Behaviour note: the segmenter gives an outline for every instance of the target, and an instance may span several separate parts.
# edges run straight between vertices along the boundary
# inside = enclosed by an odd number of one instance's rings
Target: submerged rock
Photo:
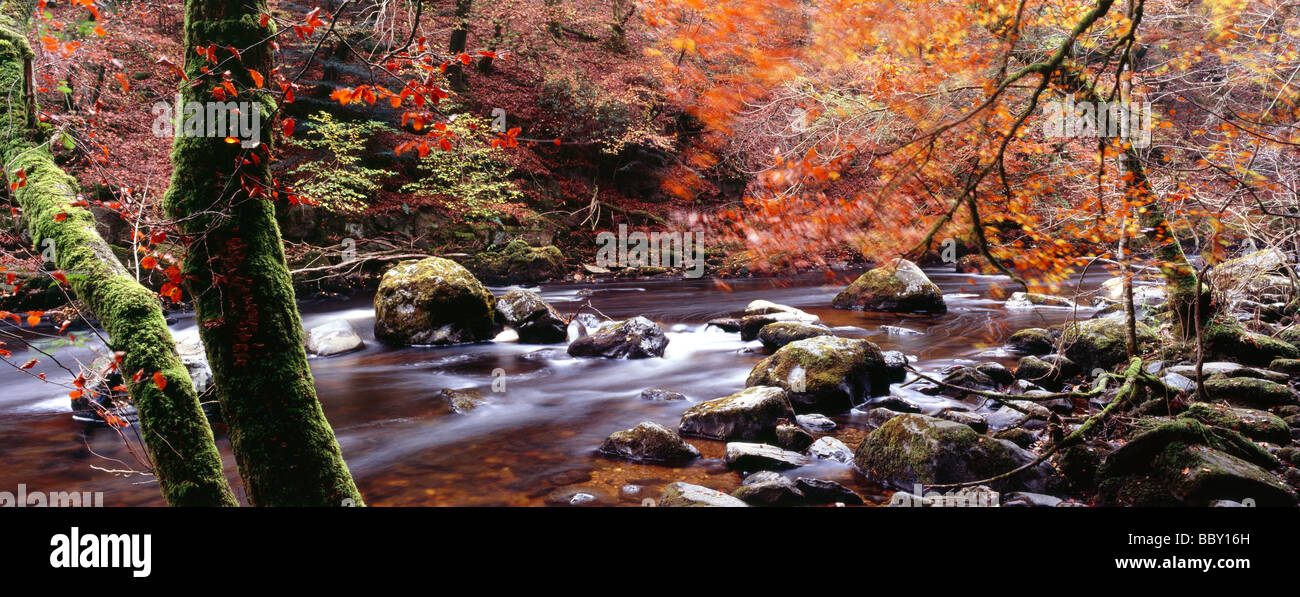
[[[560,314],[536,293],[526,289],[513,289],[498,299],[495,304],[503,322],[515,330],[519,337],[519,342],[545,344],[558,343],[566,341],[568,324]]]
[[[759,439],[774,437],[775,428],[781,420],[792,420],[795,415],[784,390],[776,387],[756,386],[731,395],[697,404],[689,408],[683,414],[679,428],[680,434],[718,439]]]
[[[640,399],[654,401],[681,401],[688,400],[686,396],[680,393],[656,388],[652,388],[641,391]]]
[[[848,410],[872,396],[887,394],[890,382],[882,353],[876,345],[868,341],[826,336],[791,342],[755,365],[746,381],[747,386],[777,386],[787,391],[791,402],[797,409],[826,412],[839,412]]]
[[[792,342],[809,338],[833,335],[831,330],[825,326],[798,322],[777,322],[763,326],[758,333],[758,338],[768,351],[774,351]]]
[[[308,352],[320,356],[330,356],[360,349],[364,345],[362,340],[349,321],[345,319],[336,319],[310,329],[305,333],[305,347]]]
[[[871,311],[946,313],[947,308],[940,290],[914,262],[897,258],[893,263],[866,272],[834,297],[832,304],[835,308]]]
[[[375,298],[375,337],[384,342],[401,345],[441,345],[490,340],[500,330],[491,293],[461,265],[447,259],[432,257],[420,260],[403,262],[387,271],[381,280]]]
[[[599,449],[602,454],[636,462],[652,462],[670,464],[680,464],[694,459],[700,456],[698,449],[682,440],[677,433],[659,424],[651,422],[642,422],[634,428],[615,432],[605,439]]]
[[[658,502],[658,506],[663,507],[747,507],[746,503],[742,500],[722,492],[697,485],[681,482],[674,482],[665,487]]]
[[[1012,470],[1033,460],[1035,455],[1009,441],[1001,440],[979,434],[966,425],[917,414],[904,414],[892,418],[868,435],[854,453],[854,465],[866,475],[894,487],[910,488],[915,484],[930,485],[973,481],[990,478]],[[994,489],[1002,490],[1023,488],[1032,491],[1041,491],[1051,470],[1045,462],[1013,476],[993,482]]]
[[[725,460],[728,466],[744,470],[778,470],[796,468],[808,464],[808,459],[802,454],[785,450],[773,445],[743,442],[730,442],[726,444],[725,455]]]
[[[570,343],[568,349],[568,354],[572,356],[639,359],[640,358],[662,357],[669,341],[660,326],[647,318],[638,316],[618,323],[605,325],[593,332]]]

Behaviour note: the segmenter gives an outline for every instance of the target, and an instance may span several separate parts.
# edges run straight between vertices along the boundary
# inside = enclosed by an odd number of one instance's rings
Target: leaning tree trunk
[[[250,149],[228,141],[223,133],[210,136],[176,135],[172,154],[173,176],[164,204],[191,240],[183,264],[184,276],[195,302],[196,315],[241,474],[251,503],[261,506],[320,506],[361,505],[361,498],[316,395],[303,345],[300,319],[274,211],[269,167],[270,139],[269,126],[257,128],[258,147]],[[233,100],[250,102],[263,122],[276,110],[270,94],[254,85],[250,69],[271,80],[272,54],[267,42],[273,36],[273,26],[259,24],[260,15],[267,10],[266,0],[187,0],[184,31],[185,71],[195,84],[184,86],[184,101],[210,101],[226,70],[239,93]],[[215,46],[219,66],[204,74],[209,59],[194,50]],[[223,106],[228,118],[237,118],[229,106]]]
[[[39,248],[48,238],[54,241],[55,265],[65,272],[75,295],[89,307],[107,332],[112,350],[124,353],[121,368],[127,380],[137,371],[145,371],[144,382],[130,384],[129,392],[138,411],[142,436],[165,500],[175,506],[237,506],[223,472],[221,459],[186,368],[181,364],[157,297],[131,277],[96,230],[91,212],[76,206],[78,182],[55,165],[32,111],[31,49],[25,37],[34,1],[7,0],[0,4],[0,90],[8,94],[4,106],[4,136],[0,141],[0,155],[6,172],[23,171],[27,182],[11,194],[22,211],[28,231]],[[153,372],[160,372],[167,381],[162,390],[152,382]]]

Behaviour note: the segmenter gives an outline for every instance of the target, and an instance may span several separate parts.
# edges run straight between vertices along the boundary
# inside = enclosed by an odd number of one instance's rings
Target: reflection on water
[[[392,348],[375,343],[369,298],[302,306],[307,327],[335,318],[348,318],[367,342],[364,351],[311,362],[320,399],[341,443],[351,469],[368,501],[375,505],[542,505],[578,488],[611,502],[636,505],[671,482],[681,480],[730,491],[740,484],[740,476],[722,464],[723,442],[689,439],[705,456],[682,469],[632,464],[599,457],[594,449],[610,433],[648,420],[674,427],[688,404],[643,401],[637,396],[644,388],[659,387],[684,393],[695,403],[741,390],[751,366],[764,356],[757,344],[703,325],[707,320],[741,311],[749,301],[761,298],[814,312],[841,335],[866,338],[920,359],[919,368],[930,370],[977,357],[1012,364],[1015,357],[996,350],[1014,330],[1063,322],[1072,315],[1070,309],[1005,310],[989,290],[996,277],[929,272],[945,293],[950,312],[939,316],[915,316],[833,310],[829,302],[846,281],[815,276],[796,279],[727,281],[728,289],[707,280],[625,282],[594,285],[546,285],[539,290],[544,298],[568,315],[587,303],[612,318],[644,315],[665,325],[670,341],[664,358],[639,360],[574,359],[559,346],[527,345],[509,342],[441,348]],[[0,392],[0,491],[25,483],[31,490],[104,491],[106,505],[162,505],[155,483],[109,471],[140,467],[113,431],[74,424],[61,388],[6,372]],[[789,473],[838,480],[872,498],[884,494],[846,466],[822,463]],[[486,404],[465,415],[453,414],[437,395],[443,388],[476,388],[489,397]],[[866,431],[860,417],[850,414],[834,417],[841,426],[831,433],[853,447]],[[240,487],[223,426],[215,426],[231,482]],[[895,386],[895,392],[932,410],[946,402]],[[72,348],[57,353],[64,363],[94,358],[88,349]],[[493,392],[493,370],[505,370],[504,392]],[[56,379],[61,370],[45,361],[34,370]],[[192,331],[192,321],[172,326],[175,332]],[[1091,288],[1103,277],[1086,280]]]

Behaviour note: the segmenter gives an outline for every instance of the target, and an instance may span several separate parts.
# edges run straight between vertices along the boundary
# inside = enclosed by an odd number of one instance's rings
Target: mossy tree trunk
[[[35,116],[32,95],[31,64],[33,53],[25,37],[35,3],[30,0],[7,0],[0,4],[0,88],[9,94],[4,105],[4,136],[0,143],[0,153],[6,173],[23,169],[27,183],[12,193],[36,247],[44,246],[46,239],[54,240],[55,266],[65,272],[76,296],[88,306],[108,334],[112,350],[124,353],[121,368],[127,380],[137,371],[145,372],[145,381],[128,386],[134,405],[138,410],[142,436],[165,500],[175,506],[237,506],[224,474],[221,459],[188,373],[179,360],[157,296],[139,284],[114,255],[109,245],[97,234],[92,214],[86,209],[74,206],[78,191],[77,181],[55,165]],[[151,381],[153,372],[160,372],[167,381],[162,390]],[[54,221],[57,214],[66,214],[66,219]]]
[[[172,154],[173,176],[164,204],[190,239],[182,274],[194,299],[199,328],[250,503],[261,506],[318,506],[361,505],[361,497],[343,459],[340,448],[317,399],[302,340],[301,323],[269,190],[270,118],[276,104],[267,91],[255,89],[249,68],[271,80],[272,55],[267,42],[274,28],[259,24],[259,15],[268,9],[265,0],[187,0],[185,4],[185,72],[197,84],[183,87],[184,101],[211,102],[213,88],[222,85],[221,72],[228,69],[241,101],[253,101],[262,121],[255,149],[227,142],[223,135],[201,136],[176,135]],[[201,69],[211,64],[194,49],[213,45],[222,64],[208,76]],[[236,58],[227,48],[237,48],[242,58]]]

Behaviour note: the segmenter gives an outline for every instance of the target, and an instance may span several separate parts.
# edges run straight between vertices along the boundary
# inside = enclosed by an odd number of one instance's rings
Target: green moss
[[[1064,355],[1076,363],[1085,371],[1091,371],[1096,368],[1109,370],[1116,365],[1127,362],[1127,332],[1123,321],[1106,318],[1098,318],[1062,325],[1060,341]],[[1140,352],[1156,341],[1156,333],[1141,322],[1135,324]]]
[[[1221,315],[1213,320],[1202,330],[1207,352],[1212,358],[1237,361],[1242,364],[1254,366],[1266,366],[1276,359],[1293,359],[1300,358],[1300,350],[1284,341],[1244,330],[1234,321]]]
[[[789,392],[791,402],[798,408],[834,412],[848,410],[868,397],[888,393],[889,382],[883,355],[878,347],[869,341],[826,336],[819,336],[789,343],[777,350],[774,354],[755,365],[745,382],[747,386],[778,386]]]
[[[1295,404],[1299,401],[1296,393],[1287,386],[1271,381],[1247,377],[1226,377],[1217,375],[1205,380],[1204,385],[1207,394],[1211,399],[1245,407],[1266,408],[1289,404]]]
[[[1264,411],[1229,407],[1198,402],[1190,405],[1180,418],[1191,418],[1213,426],[1235,431],[1253,440],[1270,442],[1284,445],[1290,442],[1290,429],[1286,422],[1279,417]]]

